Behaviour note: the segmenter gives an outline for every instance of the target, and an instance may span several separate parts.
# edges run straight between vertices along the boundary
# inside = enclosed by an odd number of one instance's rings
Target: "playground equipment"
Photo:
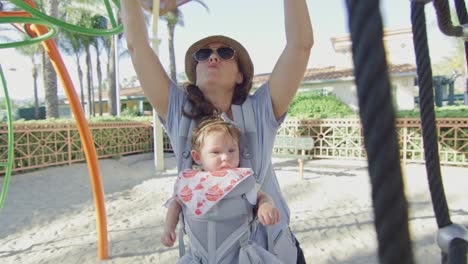
[[[67,23],[49,16],[39,11],[32,0],[10,0],[10,2],[26,11],[12,12],[8,12],[4,11],[0,12],[0,23],[23,23],[31,39],[19,42],[1,44],[0,48],[7,48],[39,42],[41,41],[50,58],[55,69],[64,88],[77,124],[85,155],[88,165],[92,186],[97,218],[98,240],[98,257],[101,259],[108,259],[108,250],[107,229],[103,190],[101,180],[97,157],[91,133],[72,82],[64,63],[53,39],[49,39],[56,33],[56,27],[60,27],[67,30],[81,34],[97,36],[118,34],[122,31],[122,25],[117,25],[109,0],[104,1],[113,28],[102,30],[83,28]],[[6,196],[11,170],[11,160],[13,157],[13,146],[10,145],[7,152],[12,153],[8,158],[9,162],[0,165],[7,166],[7,170],[1,197],[2,206]],[[185,3],[189,1],[170,1],[161,1],[161,5],[165,8],[161,14],[167,13],[169,6],[173,8]],[[10,114],[9,119],[9,142],[13,142],[12,120]],[[114,4],[118,7],[120,6],[118,0],[113,0]],[[6,99],[9,104],[6,87],[4,83]]]
[[[0,211],[3,207],[8,189],[9,182],[11,175],[12,166],[13,158],[13,145],[14,139],[13,128],[12,117],[11,104],[9,100],[9,96],[6,82],[1,65],[0,66],[0,78],[2,83],[5,99],[5,104],[7,112],[8,141],[8,145],[7,162],[5,163],[0,163],[0,165],[6,168],[5,176],[1,194],[0,199]]]
[[[403,185],[396,134],[394,124],[394,113],[391,105],[390,86],[387,71],[387,66],[382,38],[382,23],[379,7],[379,1],[365,0],[347,0],[351,36],[353,44],[353,56],[361,119],[364,131],[364,140],[369,163],[369,172],[371,179],[376,231],[379,244],[379,258],[382,263],[414,263],[408,228],[407,204],[403,191]],[[411,5],[411,17],[417,64],[424,146],[429,185],[434,209],[439,229],[438,242],[442,251],[442,262],[459,263],[466,263],[468,233],[465,227],[451,223],[441,176],[435,123],[434,102],[432,84],[432,73],[428,49],[424,7],[431,0],[412,0]],[[441,31],[448,35],[467,38],[467,30],[460,26],[453,27],[447,0],[434,0]],[[468,22],[464,0],[455,0],[460,22],[463,24]],[[468,55],[467,41],[465,42],[465,49]]]
[[[414,263],[408,228],[407,202],[403,192],[403,185],[390,91],[390,87],[382,38],[382,23],[379,8],[379,1],[367,0],[347,0],[350,30],[353,43],[353,54],[360,109],[360,115],[364,129],[365,146],[368,154],[369,172],[371,178],[372,192],[379,256],[381,263]],[[411,5],[411,14],[419,80],[424,145],[427,171],[434,211],[439,229],[438,242],[442,252],[442,262],[459,263],[466,263],[466,257],[468,234],[466,227],[451,222],[441,176],[435,125],[434,102],[432,91],[432,74],[428,49],[424,7],[431,0],[412,0]],[[99,244],[99,257],[103,259],[107,258],[107,233],[99,172],[90,134],[76,95],[72,88],[67,88],[67,96],[72,104],[72,109],[80,128],[80,135],[85,146],[85,151],[92,179],[98,222]],[[441,30],[448,35],[467,38],[467,33],[464,27],[452,25],[447,0],[434,0]],[[58,26],[57,21],[35,11],[21,15],[37,17],[40,21],[21,23],[36,23],[33,27],[38,36],[44,36],[48,31],[44,26]],[[65,69],[53,41],[49,39],[44,42],[49,54],[56,60],[57,68]],[[454,0],[461,25],[468,23],[466,8],[463,0]],[[169,5],[176,6],[189,1],[161,1],[161,5],[167,9]],[[113,24],[113,29],[101,32],[89,32],[86,34],[116,34],[119,27]],[[0,12],[0,19],[6,17],[6,12]],[[60,79],[65,83],[70,78],[66,76]],[[34,6],[32,2],[24,0],[29,6]],[[465,50],[468,55],[468,45],[465,41]],[[65,26],[69,30],[77,30],[77,28]],[[17,0],[11,0],[15,4],[23,2]],[[151,1],[143,1],[143,3],[154,3]],[[106,0],[106,7],[111,4]],[[146,5],[149,10],[152,5]]]

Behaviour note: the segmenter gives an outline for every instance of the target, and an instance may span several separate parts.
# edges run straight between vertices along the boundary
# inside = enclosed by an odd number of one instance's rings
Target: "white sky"
[[[283,10],[283,1],[279,0],[203,0],[209,8],[209,12],[197,2],[190,2],[180,7],[184,17],[185,27],[176,27],[175,38],[177,72],[182,72],[184,56],[186,50],[190,44],[199,39],[212,34],[221,34],[229,36],[241,42],[248,50],[254,63],[256,73],[270,73],[285,44]],[[307,0],[309,10],[314,29],[315,43],[308,65],[309,68],[333,65],[333,51],[330,38],[346,35],[348,31],[345,1],[331,0],[321,1]],[[10,97],[16,99],[32,98],[33,88],[33,83],[31,75],[31,64],[28,58],[19,55],[12,49],[0,49],[0,62],[6,76]],[[410,14],[410,0],[381,0],[381,10],[385,27],[390,29],[407,28],[411,27]],[[432,4],[426,4],[426,18],[428,25],[429,42],[432,62],[436,62],[443,56],[450,54],[453,42],[438,31],[435,19],[435,11]],[[166,26],[164,21],[159,20],[159,36],[161,43],[159,50],[162,63],[168,67],[169,63]],[[120,80],[135,75],[130,60],[128,58],[120,60]],[[75,86],[79,90],[76,75],[76,68],[73,59],[64,57],[67,66]],[[40,89],[39,94],[43,98],[42,80],[40,76],[39,85]],[[63,95],[63,89],[59,86],[59,93]],[[0,92],[2,98],[4,92]]]

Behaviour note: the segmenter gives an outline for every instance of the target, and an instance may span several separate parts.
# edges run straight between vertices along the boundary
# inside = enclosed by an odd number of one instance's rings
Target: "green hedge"
[[[345,118],[349,117],[355,118],[359,116],[352,109],[332,95],[317,95],[310,92],[299,94],[294,98],[290,106],[288,113],[288,117],[307,118]]]
[[[304,118],[359,118],[358,113],[354,111],[349,107],[338,99],[333,95],[318,95],[311,92],[299,93],[293,100],[289,109],[288,115],[289,117]],[[435,107],[436,118],[468,118],[468,106],[445,106],[443,107]],[[418,108],[413,110],[402,110],[396,112],[396,117],[401,118],[420,118],[420,112]]]
[[[435,107],[435,113],[437,118],[467,118],[468,116],[468,106],[445,106],[443,107]],[[416,110],[410,110],[398,111],[397,113],[397,117],[404,118],[420,118],[420,113],[419,109],[414,109]]]
[[[123,116],[117,117],[108,116],[104,117],[92,117],[86,121],[90,122],[88,123],[110,122],[141,122],[150,121],[152,120],[152,116]],[[42,120],[26,120],[22,119],[16,120],[14,122],[15,124],[19,123],[28,124],[36,124],[57,123],[65,123],[70,122],[75,123],[75,120],[70,118],[61,118],[57,119],[53,118],[48,118],[50,119]],[[0,124],[3,123],[5,122],[0,122]]]

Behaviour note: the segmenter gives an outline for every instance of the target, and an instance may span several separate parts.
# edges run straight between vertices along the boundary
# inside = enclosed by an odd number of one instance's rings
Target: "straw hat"
[[[188,80],[190,83],[195,84],[196,82],[196,66],[198,62],[193,58],[193,54],[199,49],[207,46],[211,43],[220,43],[230,47],[234,49],[237,57],[240,70],[243,74],[245,79],[250,79],[250,82],[253,78],[253,74],[254,70],[252,61],[247,51],[240,43],[235,40],[225,36],[218,35],[214,35],[202,39],[196,42],[190,46],[186,53],[185,58],[185,69]]]

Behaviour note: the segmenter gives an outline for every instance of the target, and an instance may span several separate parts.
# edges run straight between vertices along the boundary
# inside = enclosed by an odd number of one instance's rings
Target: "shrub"
[[[436,107],[435,110],[436,118],[467,118],[468,116],[468,106],[445,106],[443,107]],[[420,111],[419,109],[415,109],[413,110],[405,110],[399,111],[396,113],[397,117],[402,118],[420,118]]]
[[[358,116],[352,109],[345,104],[339,100],[333,95],[318,95],[311,93],[301,93],[294,98],[289,109],[288,114],[289,117],[307,118],[339,118],[352,117],[354,118]]]
[[[140,116],[142,115],[140,111],[139,111],[137,107],[133,107],[131,108],[126,108],[121,111],[121,116],[131,117],[135,117]]]

